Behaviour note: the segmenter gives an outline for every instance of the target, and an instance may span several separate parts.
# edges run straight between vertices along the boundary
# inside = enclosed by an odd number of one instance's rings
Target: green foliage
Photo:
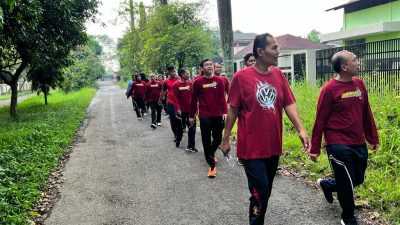
[[[121,67],[121,74],[126,80],[135,71],[143,71],[148,72],[153,71],[162,72],[167,65],[176,65],[180,67],[186,66],[187,67],[197,66],[198,62],[205,57],[212,57],[215,51],[212,33],[207,28],[204,22],[198,15],[200,4],[174,3],[155,7],[149,15],[141,16],[141,20],[139,29],[134,29],[125,34],[119,43],[119,55]]]
[[[381,146],[377,152],[370,152],[369,166],[367,172],[365,184],[358,188],[356,194],[364,201],[374,208],[384,213],[386,218],[395,224],[400,224],[400,157],[400,98],[392,95],[383,96],[376,96],[370,93],[370,101],[371,105],[379,131]],[[303,151],[299,140],[293,127],[286,117],[284,121],[285,126],[284,133],[284,149],[286,149],[282,162],[286,165],[298,171],[314,180],[322,176],[326,176],[331,174],[330,166],[327,159],[326,154],[322,154],[317,163],[311,162]],[[315,118],[316,105],[319,93],[319,88],[301,84],[293,87],[300,115],[310,135]]]
[[[96,87],[96,80],[102,77],[105,73],[105,69],[99,57],[102,51],[102,49],[98,42],[92,37],[90,37],[86,45],[80,47],[71,53],[70,57],[72,62],[73,62],[71,66],[64,68],[63,73],[64,79],[62,85],[62,89],[66,92],[79,89],[85,87]]]
[[[312,42],[316,43],[320,43],[320,37],[321,33],[318,31],[314,29],[308,33],[307,38],[309,40]]]
[[[86,39],[85,28],[85,22],[96,14],[97,8],[98,0],[66,0],[58,1],[36,0],[22,0],[18,1],[10,0],[5,1],[0,1],[0,7],[2,10],[2,26],[0,34],[0,72],[0,78],[14,90],[10,110],[11,113],[14,117],[16,113],[16,102],[17,94],[16,85],[21,75],[25,72],[30,80],[35,84],[33,88],[47,90],[49,86],[55,86],[61,83],[62,77],[60,71],[63,67],[69,65],[68,54],[78,45],[84,44]]]
[[[40,191],[45,185],[50,172],[58,165],[58,161],[72,141],[76,131],[85,115],[85,111],[95,93],[95,89],[82,89],[81,91],[65,95],[59,91],[49,97],[51,104],[46,107],[41,103],[41,97],[33,97],[21,103],[19,117],[18,121],[11,120],[8,116],[6,108],[0,108],[0,224],[6,224],[23,225],[28,224],[27,220],[34,203],[40,198]]]

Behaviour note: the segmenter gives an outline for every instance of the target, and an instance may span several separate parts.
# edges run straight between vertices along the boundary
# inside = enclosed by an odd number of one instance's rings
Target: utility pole
[[[224,63],[225,71],[228,77],[232,77],[233,73],[233,51],[232,47],[233,43],[232,18],[231,4],[231,0],[217,0],[218,13],[219,19],[219,27],[220,31],[221,41],[223,52]]]

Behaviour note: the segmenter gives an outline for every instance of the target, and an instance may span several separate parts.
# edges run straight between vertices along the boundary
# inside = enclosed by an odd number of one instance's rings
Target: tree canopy
[[[212,57],[217,54],[214,47],[215,43],[212,33],[207,27],[205,23],[199,14],[200,3],[170,3],[166,5],[158,4],[146,13],[143,6],[139,7],[139,26],[132,29],[126,33],[120,41],[118,50],[121,66],[122,76],[129,77],[135,71],[156,72],[160,72],[164,70],[167,65],[176,65],[179,67],[187,66],[188,67],[197,66],[199,61],[205,57]]]
[[[52,84],[57,84],[56,80],[61,77],[59,71],[64,67],[69,65],[68,55],[74,48],[85,43],[87,37],[85,31],[85,22],[96,14],[97,10],[98,0],[62,0],[58,1],[36,0],[20,0],[18,1],[9,0],[5,1],[0,1],[1,14],[0,51],[0,79],[11,87],[12,92],[10,112],[12,116],[16,115],[17,96],[18,92],[17,88],[18,82],[22,74],[27,74],[31,80],[38,83],[45,81]]]

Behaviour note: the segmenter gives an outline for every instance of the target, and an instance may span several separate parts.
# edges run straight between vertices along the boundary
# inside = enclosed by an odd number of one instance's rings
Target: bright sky
[[[289,33],[298,36],[306,36],[309,31],[315,29],[323,33],[335,32],[340,30],[342,26],[343,14],[342,10],[325,12],[326,9],[348,2],[348,0],[232,0],[233,29],[245,32],[250,32],[259,33],[268,32],[274,35],[280,35]],[[102,5],[99,10],[98,23],[88,23],[87,26],[89,34],[105,34],[115,39],[121,37],[128,24],[123,18],[118,16],[118,11],[120,4],[123,0],[102,0]],[[216,0],[208,0],[208,4],[201,14],[205,17],[211,27],[218,27],[218,16]],[[145,5],[150,5],[153,0],[144,0]],[[193,0],[179,0],[188,2]],[[133,1],[140,2],[138,0]]]

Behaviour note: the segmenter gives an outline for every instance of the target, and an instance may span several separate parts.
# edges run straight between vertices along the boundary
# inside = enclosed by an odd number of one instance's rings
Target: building
[[[316,70],[315,61],[315,54],[316,50],[328,48],[328,46],[322,44],[314,43],[304,38],[303,38],[288,34],[276,37],[278,43],[280,48],[280,55],[278,61],[278,65],[292,83],[296,81],[304,81],[306,80],[311,83],[315,83],[315,68]],[[235,72],[239,70],[244,67],[244,62],[243,57],[248,53],[253,52],[253,42],[249,44],[234,55],[234,70]]]
[[[352,0],[347,3],[327,10],[327,11],[334,10],[344,9],[343,26],[341,31],[321,35],[321,42],[326,43],[337,41],[342,41],[342,44],[349,46],[350,45],[367,43],[377,41],[400,38],[400,0]]]

